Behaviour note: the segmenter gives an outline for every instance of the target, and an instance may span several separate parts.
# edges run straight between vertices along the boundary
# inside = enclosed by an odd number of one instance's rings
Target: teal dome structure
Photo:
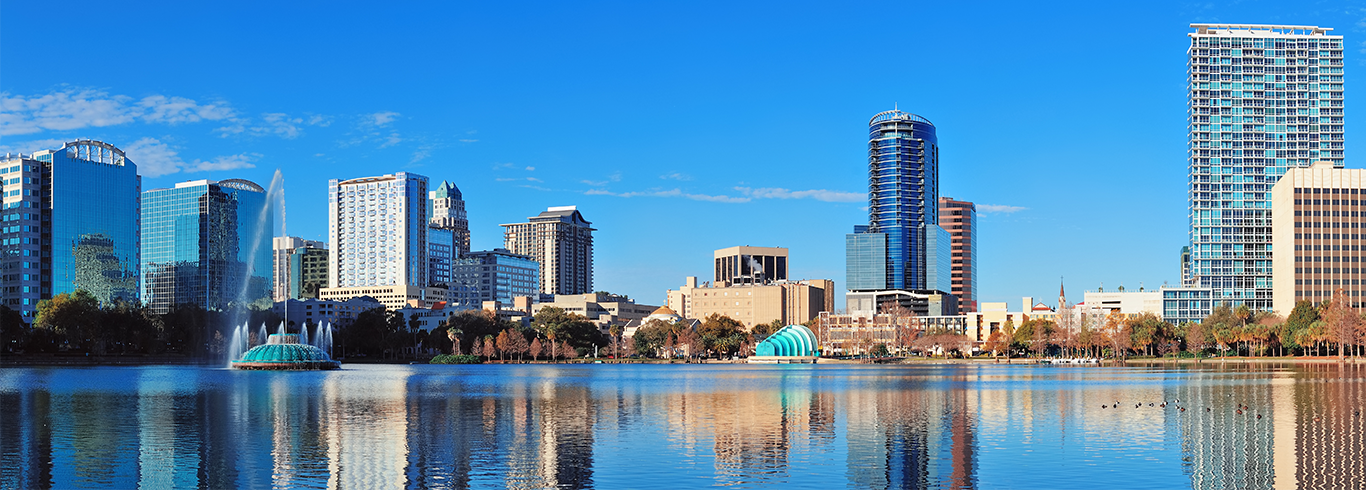
[[[240,360],[232,361],[232,367],[236,369],[259,370],[323,370],[340,368],[338,363],[316,346],[299,343],[297,334],[271,334],[266,343],[252,348],[245,353]]]
[[[804,326],[795,324],[786,326],[769,336],[756,346],[756,356],[810,357],[819,355],[816,338],[812,331]]]

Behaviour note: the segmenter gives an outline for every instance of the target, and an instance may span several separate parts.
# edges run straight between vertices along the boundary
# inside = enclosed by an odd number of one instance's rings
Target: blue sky
[[[867,118],[895,105],[935,122],[941,147],[941,194],[979,203],[980,299],[1016,303],[1026,294],[1052,302],[1062,276],[1075,302],[1083,290],[1179,282],[1178,251],[1185,242],[1185,35],[1193,21],[1327,26],[1346,36],[1347,98],[1353,100],[1366,46],[1366,3],[1301,1],[1065,3],[989,2],[794,2],[438,3],[402,6],[316,2],[150,3],[6,2],[0,9],[0,151],[34,151],[78,137],[101,139],[125,149],[144,175],[144,190],[195,179],[247,178],[267,186],[277,168],[284,177],[289,234],[325,240],[327,180],[409,171],[456,183],[465,194],[475,249],[502,246],[501,223],[519,222],[551,206],[576,205],[596,228],[595,286],[657,305],[689,275],[709,277],[712,250],[737,245],[788,247],[793,277],[844,280],[844,235],[865,221]],[[1359,132],[1349,103],[1346,124],[1349,168]]]

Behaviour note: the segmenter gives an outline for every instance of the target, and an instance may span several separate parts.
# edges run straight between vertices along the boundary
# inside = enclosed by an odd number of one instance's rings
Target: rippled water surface
[[[0,368],[0,488],[389,488],[685,488],[705,486],[819,488],[1362,488],[1366,479],[1366,423],[1362,366],[1333,364],[1298,366],[1213,364],[1195,367],[1121,368],[974,365],[918,366],[575,365],[351,366],[332,372],[245,372],[190,367]]]

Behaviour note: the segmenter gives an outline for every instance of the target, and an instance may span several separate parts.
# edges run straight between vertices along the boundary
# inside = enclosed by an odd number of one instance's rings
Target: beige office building
[[[660,307],[638,304],[627,297],[602,293],[590,293],[588,294],[554,295],[554,301],[531,304],[530,309],[532,315],[547,307],[553,307],[584,316],[597,325],[602,332],[607,333],[613,324],[625,325],[633,320],[642,320]]]
[[[369,286],[350,287],[340,288],[324,288],[319,291],[319,300],[345,301],[362,296],[367,296],[376,300],[390,310],[395,310],[407,307],[429,308],[438,303],[447,301],[448,289],[438,287],[396,286]]]
[[[766,284],[747,284],[731,286],[699,286],[696,277],[687,277],[685,285],[676,290],[668,290],[668,306],[684,318],[703,319],[714,313],[719,313],[741,322],[748,328],[780,319],[784,324],[800,324],[815,318],[820,312],[830,310],[834,300],[834,283],[829,279],[773,282]]]
[[[1342,288],[1357,308],[1362,305],[1363,279],[1362,249],[1366,244],[1366,232],[1361,225],[1366,209],[1366,170],[1335,168],[1331,162],[1321,161],[1308,168],[1290,168],[1272,188],[1272,244],[1273,308],[1278,315],[1288,316],[1298,301],[1307,300],[1317,303],[1330,299],[1336,289]]]
[[[551,207],[524,223],[504,224],[505,248],[515,254],[528,256],[540,264],[540,293],[545,294],[568,295],[593,293],[593,245],[591,225],[574,206]]]

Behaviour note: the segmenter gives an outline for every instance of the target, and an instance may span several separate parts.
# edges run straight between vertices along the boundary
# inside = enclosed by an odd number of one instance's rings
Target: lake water
[[[1358,488],[1366,487],[1366,386],[1362,366],[1334,364],[1298,366],[1204,364],[1198,367],[1142,368],[949,365],[938,366],[774,365],[349,365],[331,372],[264,372],[185,367],[0,368],[0,488],[653,488],[731,487],[836,488]]]

